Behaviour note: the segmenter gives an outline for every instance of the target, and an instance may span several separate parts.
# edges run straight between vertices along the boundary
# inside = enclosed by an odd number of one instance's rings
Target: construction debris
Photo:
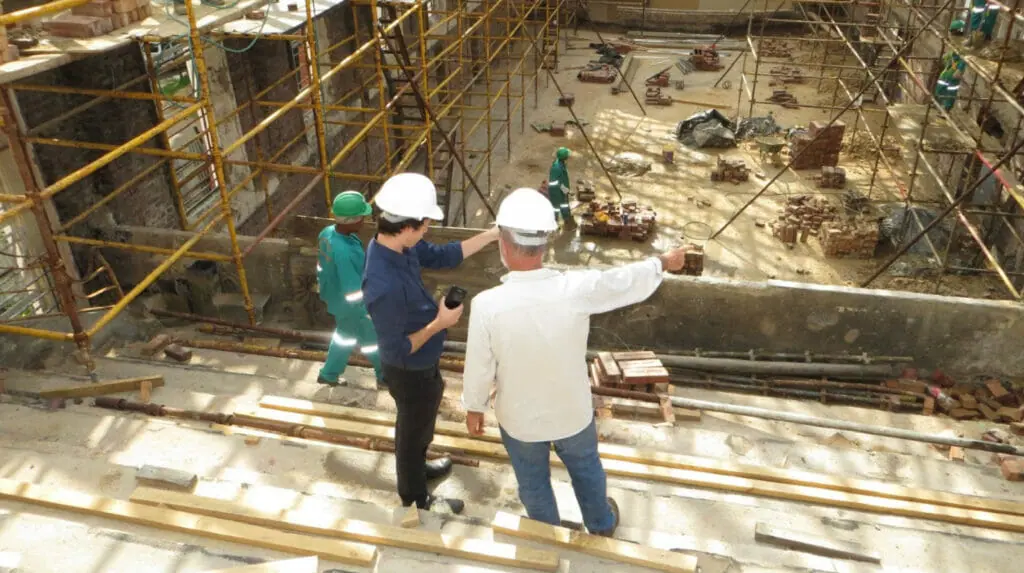
[[[589,67],[577,73],[577,79],[582,82],[590,83],[609,84],[614,82],[618,74],[611,65],[605,64],[600,64],[593,67]]]
[[[736,139],[733,123],[720,112],[715,109],[710,109],[691,116],[677,125],[676,132],[677,139],[688,146],[704,148],[727,148],[736,146]]]
[[[673,103],[673,98],[667,95],[663,95],[660,87],[647,87],[645,93],[645,97],[644,101],[646,104],[653,105],[668,106]]]
[[[630,152],[622,152],[613,156],[608,162],[607,169],[612,172],[621,175],[636,176],[642,176],[651,170],[653,166],[651,161],[638,153]]]
[[[749,180],[749,169],[744,160],[739,158],[728,158],[718,157],[716,167],[710,172],[710,178],[712,182],[727,181],[738,184]]]
[[[596,198],[596,193],[591,183],[587,180],[578,180],[576,183],[575,196],[576,200],[582,203],[594,201]]]
[[[136,474],[136,480],[142,483],[185,490],[192,490],[198,481],[197,475],[191,472],[170,468],[149,465],[145,465],[140,468]]]
[[[775,222],[771,224],[774,237],[789,245],[795,244],[798,239],[802,242],[806,242],[809,235],[817,235],[824,223],[835,219],[838,215],[838,210],[824,198],[807,195],[800,195],[788,199],[783,211]]]
[[[591,382],[593,386],[603,388],[633,389],[638,385],[648,386],[648,392],[653,392],[659,384],[669,384],[669,372],[653,352],[647,351],[637,351],[635,352],[600,352],[593,362],[597,378]]]
[[[763,39],[757,48],[759,56],[778,58],[793,59],[794,49],[784,40]]]
[[[664,69],[649,77],[645,81],[645,86],[667,87],[669,86],[670,76],[669,70],[670,72],[671,67]]]
[[[769,70],[770,75],[774,78],[769,81],[769,86],[774,86],[790,84],[801,84],[805,83],[805,78],[801,70],[798,68],[786,66],[774,68]]]
[[[687,75],[695,71],[696,69],[694,65],[690,60],[685,59],[677,60],[675,66],[683,75]]]
[[[879,226],[877,220],[857,219],[852,221],[843,222],[837,221],[830,221],[823,224],[819,236],[825,256],[830,257],[843,257],[867,259],[873,257],[877,248],[879,240]]]
[[[790,137],[790,152],[793,169],[819,169],[823,166],[836,166],[839,160],[839,154],[842,148],[845,131],[845,123],[838,121],[830,125],[816,121],[812,121],[807,132],[797,132]]]
[[[563,107],[567,107],[571,106],[575,104],[575,94],[567,93],[560,96],[558,100],[558,105]]]
[[[822,166],[820,174],[818,178],[818,186],[822,188],[843,189],[846,184],[846,170],[840,167]]]
[[[707,45],[694,48],[690,60],[696,69],[702,71],[717,71],[723,68],[720,62],[719,54],[713,45]]]
[[[783,90],[774,90],[771,96],[767,100],[767,101],[780,104],[783,107],[790,109],[799,109],[799,106],[797,98],[786,90],[782,89]]]
[[[649,207],[638,205],[636,201],[610,202],[591,201],[586,207],[586,211],[582,214],[581,233],[589,235],[615,237],[622,239],[631,239],[635,241],[644,241],[653,233],[657,216],[654,210]]]

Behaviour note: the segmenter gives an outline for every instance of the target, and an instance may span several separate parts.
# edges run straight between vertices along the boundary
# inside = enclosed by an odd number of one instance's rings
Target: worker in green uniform
[[[567,226],[573,226],[575,222],[572,216],[569,203],[570,182],[566,162],[570,156],[570,150],[564,147],[559,147],[556,153],[556,158],[550,169],[547,185],[548,196],[555,212],[556,222],[560,217]]]
[[[936,99],[941,106],[947,111],[951,110],[956,100],[959,91],[961,80],[961,74],[955,64],[949,66],[941,73],[936,85],[934,93]]]
[[[361,290],[365,259],[364,247],[357,234],[366,217],[372,213],[372,208],[359,191],[345,191],[335,198],[331,209],[336,223],[327,227],[320,233],[318,243],[318,262],[317,273],[320,297],[335,320],[335,326],[325,363],[318,376],[318,383],[334,386],[344,383],[341,376],[353,351],[358,347],[362,353],[373,365],[378,382],[381,378],[381,362],[378,354],[376,333],[364,304]]]
[[[951,51],[944,54],[942,61],[944,70],[951,67],[955,67],[957,72],[962,75],[966,68],[966,62],[956,51]]]
[[[1000,7],[998,4],[990,3],[986,0],[972,0],[972,6],[967,28],[968,46],[978,47],[982,42],[991,40],[1000,11]]]

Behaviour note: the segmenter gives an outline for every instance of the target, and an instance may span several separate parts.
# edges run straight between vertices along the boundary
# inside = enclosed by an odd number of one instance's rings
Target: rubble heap
[[[793,159],[792,169],[818,169],[824,166],[834,166],[838,165],[839,154],[842,148],[845,131],[845,123],[836,121],[832,126],[817,121],[812,121],[807,133],[798,133],[790,139],[790,155]]]
[[[791,245],[796,243],[798,239],[802,242],[806,242],[809,235],[817,235],[824,223],[835,220],[838,215],[838,210],[824,198],[807,195],[802,195],[789,198],[783,212],[779,215],[778,220],[772,223],[773,236],[785,243]]]
[[[833,221],[824,223],[818,236],[826,257],[845,257],[867,259],[873,257],[879,241],[879,228],[878,221],[861,218],[846,222]]]
[[[592,201],[587,206],[586,211],[582,214],[581,233],[591,235],[617,237],[621,239],[631,239],[637,241],[645,241],[653,232],[657,216],[655,211],[648,206],[641,206],[635,201],[612,202]]]

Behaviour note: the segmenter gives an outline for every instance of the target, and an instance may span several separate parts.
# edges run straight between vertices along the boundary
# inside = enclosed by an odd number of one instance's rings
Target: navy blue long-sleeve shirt
[[[455,242],[441,246],[422,241],[403,253],[396,252],[371,239],[366,251],[366,262],[362,290],[365,303],[377,333],[379,354],[384,364],[407,369],[423,369],[436,365],[443,351],[446,330],[435,334],[416,353],[411,353],[410,335],[424,328],[436,317],[438,306],[432,295],[426,290],[421,277],[421,268],[443,269],[457,267],[463,260],[461,243]]]

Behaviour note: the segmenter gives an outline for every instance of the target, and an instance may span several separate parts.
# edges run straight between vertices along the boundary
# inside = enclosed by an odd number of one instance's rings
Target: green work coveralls
[[[319,296],[325,303],[329,312],[335,319],[336,328],[332,337],[325,364],[320,371],[320,379],[329,383],[336,382],[344,371],[353,350],[358,346],[361,352],[372,364],[379,381],[381,374],[381,364],[377,348],[376,333],[363,303],[361,289],[365,259],[365,253],[362,243],[355,234],[346,235],[337,232],[332,224],[319,234],[318,270]]]
[[[557,159],[553,163],[549,171],[548,188],[549,199],[555,211],[556,221],[560,214],[564,221],[568,221],[572,219],[568,198],[568,191],[570,187],[568,171],[564,161]]]
[[[947,111],[952,109],[957,97],[960,86],[960,80],[957,73],[957,66],[951,65],[941,73],[934,92],[936,99],[943,107]]]

